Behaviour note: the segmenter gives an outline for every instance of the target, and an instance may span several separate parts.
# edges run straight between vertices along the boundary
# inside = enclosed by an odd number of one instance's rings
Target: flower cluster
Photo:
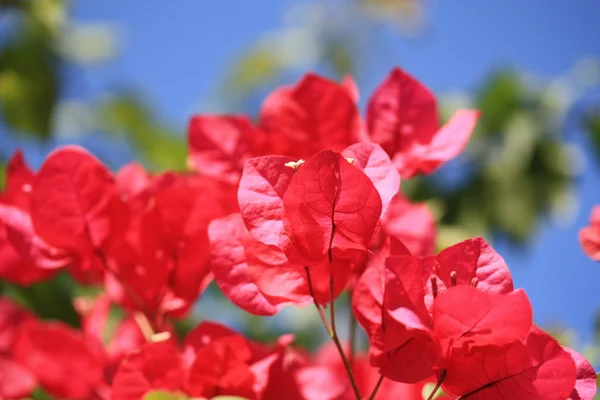
[[[358,114],[358,90],[351,79],[338,83],[310,73],[294,86],[278,88],[264,101],[257,125],[244,116],[193,116],[189,126],[189,171],[153,174],[134,162],[114,173],[81,147],[67,146],[51,152],[37,173],[30,169],[19,151],[8,164],[6,189],[0,195],[0,278],[24,287],[65,272],[81,285],[100,288],[99,295],[72,299],[80,319],[78,328],[56,321],[40,319],[12,299],[0,298],[0,400],[27,397],[38,387],[56,398],[101,400],[240,399],[256,400],[445,399],[594,399],[597,375],[588,361],[533,324],[532,308],[523,289],[515,289],[506,262],[481,238],[468,239],[435,254],[436,222],[426,206],[409,201],[400,191],[400,181],[421,174],[430,174],[463,151],[480,113],[462,109],[440,128],[436,99],[423,85],[401,69],[394,69],[369,98],[365,119]],[[273,343],[260,343],[217,323],[205,320],[185,335],[177,335],[173,322],[186,316],[212,280],[235,305],[254,315],[270,316],[287,306],[314,307],[332,341],[313,354],[295,345],[293,335],[283,335]],[[352,315],[369,336],[369,353],[358,352],[353,341],[343,342],[337,334],[335,300],[344,291],[351,295]]]

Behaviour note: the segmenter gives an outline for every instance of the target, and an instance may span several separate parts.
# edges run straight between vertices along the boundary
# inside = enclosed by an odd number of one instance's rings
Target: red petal
[[[211,398],[217,395],[235,395],[250,398],[255,398],[254,385],[255,378],[249,366],[249,362],[251,358],[251,352],[245,339],[240,335],[233,335],[212,340],[207,344],[196,350],[196,360],[190,369],[189,380],[189,390],[191,395],[195,397],[204,397]]]
[[[407,247],[411,254],[424,256],[434,254],[436,234],[435,219],[426,204],[422,203],[417,203],[413,204],[401,194],[397,194],[390,202],[388,210],[383,219],[382,224],[383,231],[388,235],[393,237],[401,242]]]
[[[285,215],[283,199],[285,193],[294,174],[294,169],[284,164],[297,161],[289,157],[279,156],[268,156],[249,159],[245,164],[238,192],[238,200],[241,214],[250,234],[259,241],[268,245],[273,245],[283,249],[287,246],[289,239],[285,233]]]
[[[564,347],[562,348],[569,353],[575,363],[577,371],[577,378],[574,390],[568,400],[593,400],[597,392],[597,376],[593,367],[590,363],[584,356],[572,349]]]
[[[519,289],[506,294],[492,294],[480,291],[470,286],[460,285],[449,289],[439,295],[434,301],[433,314],[433,331],[441,357],[449,357],[452,349],[456,351],[461,349],[468,354],[472,349],[490,346],[501,347],[526,337],[532,325],[532,310],[527,296],[523,290]]]
[[[74,260],[64,252],[50,246],[41,239],[34,231],[29,215],[20,208],[8,206],[0,203],[0,253],[4,253],[2,266],[0,272],[0,276],[12,282],[26,286],[36,282],[48,279],[59,269],[69,264]]]
[[[308,289],[304,267],[288,263],[286,258],[282,251],[273,246],[268,246],[253,239],[247,231],[239,214],[233,214],[225,218],[213,221],[209,228],[212,249],[211,264],[216,283],[230,300],[243,309],[253,314],[260,315],[273,315],[287,304],[305,305],[312,301],[308,293]]]
[[[504,353],[494,355],[483,352],[477,352],[468,357],[452,357],[448,366],[446,377],[442,386],[446,392],[470,400],[518,399],[523,400],[551,400],[570,397],[576,382],[576,367],[570,355],[550,335],[533,326],[532,330],[526,340],[511,345]]]
[[[67,146],[55,151],[46,159],[35,180],[31,197],[31,216],[35,230],[42,239],[53,246],[70,250],[83,254],[89,254],[95,249],[107,249],[111,243],[120,240],[126,224],[124,207],[111,174],[98,160],[82,148],[71,146]]]
[[[48,393],[59,398],[88,399],[92,394],[95,388],[103,382],[103,361],[96,353],[89,349],[82,335],[62,323],[54,322],[43,323],[31,322],[26,325],[20,330],[19,335],[13,349],[14,360],[27,368],[37,377],[41,385]]]
[[[342,153],[344,157],[353,159],[352,164],[361,169],[371,181],[379,193],[382,201],[382,212],[380,218],[385,214],[392,199],[399,191],[400,183],[400,176],[386,153],[379,145],[372,143],[357,143],[345,149]]]
[[[115,176],[115,181],[120,193],[126,196],[127,198],[135,196],[144,190],[150,184],[151,178],[143,166],[136,162],[132,162],[119,169]]]
[[[396,251],[395,247],[387,240],[382,248],[373,256],[368,265],[360,277],[352,293],[352,310],[358,322],[363,328],[367,334],[370,343],[369,354],[373,363],[377,364],[377,359],[381,356],[383,347],[383,334],[384,336],[382,313],[385,283],[385,260],[391,255],[398,255],[403,254]],[[408,254],[407,250],[403,248],[404,254]]]
[[[298,83],[293,87],[280,88],[269,95],[264,102],[260,114],[260,125],[266,132],[273,153],[307,159],[318,151],[324,149],[339,151],[358,140],[359,118],[358,111],[354,101],[346,88],[337,83],[314,74],[308,74]]]
[[[6,298],[0,298],[0,354],[7,353],[11,350],[18,333],[23,325],[27,322],[34,320],[34,316],[28,311],[27,311],[12,301]]]
[[[0,194],[0,201],[19,208],[25,211],[29,211],[29,199],[35,175],[33,171],[27,165],[23,155],[22,151],[18,150],[13,155],[7,164],[6,173],[6,187],[3,193]]]
[[[391,158],[397,154],[403,155],[407,153],[416,145],[430,143],[439,126],[436,99],[430,91],[413,77],[399,68],[395,68],[374,92],[368,104],[367,113],[367,129],[372,141],[381,145]],[[401,176],[408,178],[405,174],[401,171]]]
[[[236,185],[239,181],[244,161],[258,152],[261,148],[264,141],[263,134],[252,126],[251,121],[245,116],[198,115],[190,120],[188,132],[189,150],[189,161],[195,170],[205,175],[217,178]]]
[[[323,150],[300,166],[290,183],[284,197],[285,212],[289,222],[293,245],[286,248],[286,253],[292,262],[305,265],[318,265],[327,259],[329,251],[335,257],[347,259],[367,251],[381,214],[382,205],[380,195],[367,176],[359,169],[352,165],[339,154],[329,150]]]
[[[137,351],[129,355],[121,364],[114,378],[112,386],[112,400],[140,400],[145,394],[153,389],[162,389],[175,392],[184,390],[184,382],[185,376],[180,357],[177,350],[172,341],[168,341],[147,343]]]
[[[437,286],[440,293],[452,284],[450,276],[453,271],[457,273],[456,283],[471,285],[476,278],[477,284],[477,289],[490,293],[507,293],[513,291],[513,283],[510,271],[503,258],[481,237],[469,239],[447,248],[440,252],[436,258],[434,274],[437,278]],[[431,306],[433,300],[431,293],[431,283],[428,282],[428,292],[426,303]]]
[[[583,250],[588,257],[595,261],[600,261],[600,206],[595,206],[592,210],[590,218],[590,222],[589,226],[581,229],[579,233],[579,239]]]
[[[422,174],[431,174],[440,166],[444,163],[458,156],[463,150],[467,144],[470,138],[480,114],[480,112],[475,110],[458,110],[452,117],[441,129],[437,131],[430,144],[423,148],[422,158],[418,165],[418,172]]]
[[[382,374],[390,379],[401,382],[414,383],[426,378],[433,373],[432,366],[436,356],[435,349],[430,337],[431,319],[424,302],[425,284],[424,277],[428,275],[431,268],[432,258],[422,258],[410,256],[393,256],[386,259],[383,325],[384,329],[383,349],[386,353],[387,359],[383,358],[379,365],[382,369]]]
[[[37,382],[35,376],[22,366],[8,359],[0,358],[0,398],[5,399],[15,399],[24,398],[30,396],[33,391],[37,386]]]

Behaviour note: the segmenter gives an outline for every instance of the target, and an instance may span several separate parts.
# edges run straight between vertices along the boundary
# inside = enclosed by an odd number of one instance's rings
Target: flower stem
[[[369,400],[374,400],[377,393],[383,381],[384,377],[385,376],[381,375],[380,376],[378,380],[369,397]]]
[[[330,272],[330,317],[331,323],[328,321],[322,308],[315,296],[309,268],[305,267],[310,294],[313,299],[313,302],[318,312],[322,322],[328,334],[333,341],[339,353],[349,378],[352,386],[352,388],[357,400],[361,400],[361,395],[354,377],[351,366],[345,354],[337,333],[335,321],[334,290],[333,271]]]
[[[356,337],[357,321],[354,315],[350,305],[349,322],[349,352],[348,356],[350,365],[352,366],[354,365],[355,351],[356,341]],[[352,295],[351,293],[350,299]]]
[[[361,396],[352,371],[352,367],[346,356],[337,334],[335,314],[335,285],[333,269],[331,265],[332,261],[332,256],[331,245],[329,249],[330,272],[329,289],[330,310],[331,332],[331,337],[337,348],[346,370],[354,392],[356,396],[357,400],[361,400]]]
[[[446,376],[446,369],[443,369],[437,382],[436,385],[430,394],[427,400],[433,400],[435,395],[439,389],[444,380]]]

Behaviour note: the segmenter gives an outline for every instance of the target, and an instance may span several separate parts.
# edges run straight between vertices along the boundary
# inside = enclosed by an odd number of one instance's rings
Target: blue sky
[[[241,51],[263,34],[280,27],[285,10],[302,1],[253,1],[241,0],[219,1],[180,0],[168,3],[155,0],[74,1],[74,19],[83,22],[105,22],[115,24],[119,33],[120,47],[118,57],[108,64],[88,69],[70,88],[67,96],[90,96],[121,86],[139,88],[163,118],[183,130],[190,114],[202,110],[199,104],[211,94],[223,71]],[[358,81],[362,93],[369,93],[393,66],[399,65],[414,74],[436,92],[473,89],[498,66],[509,65],[551,78],[563,74],[585,55],[600,58],[600,3],[593,0],[566,1],[562,0],[506,0],[499,2],[472,0],[432,1],[427,16],[431,25],[424,36],[412,39],[401,38],[390,26],[379,27],[372,37],[369,72]],[[560,321],[566,326],[577,329],[584,339],[591,339],[593,313],[600,308],[600,266],[590,261],[582,254],[577,239],[577,230],[586,224],[592,205],[600,203],[600,165],[590,158],[586,171],[577,183],[579,210],[576,219],[563,227],[544,222],[529,251],[519,254],[500,242],[496,247],[512,269],[516,285],[526,289],[533,304],[536,322],[543,324]],[[567,126],[569,139],[581,145],[585,144],[576,126]]]

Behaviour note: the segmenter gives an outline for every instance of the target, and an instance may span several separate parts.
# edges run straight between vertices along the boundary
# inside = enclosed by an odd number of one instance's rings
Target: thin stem
[[[440,377],[437,382],[436,385],[430,394],[427,400],[433,400],[435,395],[441,386],[446,376],[446,369],[443,369],[441,373]]]
[[[335,344],[341,357],[351,383],[354,392],[356,396],[357,400],[361,400],[361,396],[353,374],[351,365],[346,356],[337,334],[335,315],[335,289],[334,291],[335,286],[333,268],[331,268],[332,254],[330,245],[329,253],[330,267],[329,297],[330,306],[331,337]]]
[[[332,330],[323,310],[323,309],[316,299],[314,291],[310,274],[309,268],[305,266],[305,271],[307,276],[307,280],[310,294],[313,300],[313,302],[318,312],[322,322],[327,332],[330,337],[333,335]]]
[[[377,393],[383,381],[384,377],[385,376],[381,375],[380,376],[378,380],[369,397],[369,400],[374,400]]]
[[[349,324],[349,352],[348,356],[349,360],[351,366],[355,365],[354,364],[355,351],[356,341],[357,321],[350,307]],[[352,293],[349,295],[352,296]]]

